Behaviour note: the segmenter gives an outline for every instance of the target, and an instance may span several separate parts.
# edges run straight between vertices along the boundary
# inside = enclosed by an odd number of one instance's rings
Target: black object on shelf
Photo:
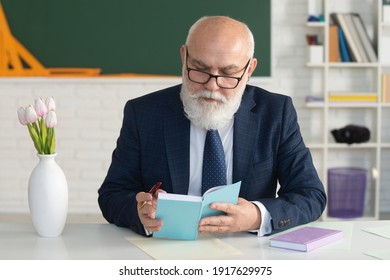
[[[345,143],[350,144],[357,143],[361,143],[369,141],[370,137],[370,131],[367,127],[354,125],[351,124],[339,129],[335,129],[331,131],[332,134],[334,138],[337,143]]]

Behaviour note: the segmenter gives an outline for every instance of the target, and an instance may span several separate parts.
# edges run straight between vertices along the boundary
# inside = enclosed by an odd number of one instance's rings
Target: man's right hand
[[[141,222],[147,230],[151,233],[155,232],[160,231],[162,224],[162,220],[156,220],[155,218],[157,203],[157,197],[159,192],[166,192],[160,189],[153,195],[149,193],[143,192],[139,192],[136,196],[138,215]],[[143,207],[144,201],[146,203]]]

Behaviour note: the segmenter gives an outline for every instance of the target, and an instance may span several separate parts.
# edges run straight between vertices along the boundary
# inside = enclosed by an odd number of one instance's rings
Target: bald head
[[[254,39],[252,33],[246,24],[225,16],[211,16],[209,17],[203,17],[193,24],[189,31],[186,42],[186,46],[193,46],[199,48],[209,48],[207,47],[217,48],[221,51],[228,49],[245,53],[248,59],[254,56]]]

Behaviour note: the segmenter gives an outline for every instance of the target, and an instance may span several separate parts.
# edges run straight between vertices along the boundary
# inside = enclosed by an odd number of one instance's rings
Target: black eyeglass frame
[[[243,74],[239,77],[235,77],[227,75],[217,75],[211,74],[207,72],[188,67],[188,58],[189,54],[187,46],[186,48],[186,67],[188,79],[193,82],[200,84],[207,84],[210,80],[211,78],[215,78],[217,83],[218,87],[225,89],[235,89],[238,85],[244,76],[249,65],[251,60],[251,58],[249,59],[247,63],[239,72],[243,70],[244,70]],[[209,77],[206,82],[201,82],[195,81],[190,78],[190,71],[192,71],[199,72],[210,76]],[[221,78],[229,78],[236,79],[237,81],[236,85],[233,87],[227,87],[221,86],[218,82],[218,78]]]

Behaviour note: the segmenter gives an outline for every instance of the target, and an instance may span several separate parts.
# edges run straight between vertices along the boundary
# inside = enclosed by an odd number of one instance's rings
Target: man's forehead
[[[194,48],[187,48],[189,58],[191,62],[203,67],[207,68],[230,69],[242,67],[242,63],[246,62],[247,58],[243,52],[235,52],[224,50],[217,51],[215,50],[202,49],[198,51]]]
[[[208,63],[201,60],[195,59],[194,58],[191,62],[197,66],[201,66],[202,68],[209,69],[216,68],[214,69],[225,70],[235,69],[240,67],[237,63],[233,62],[232,63],[220,61],[212,62]]]

